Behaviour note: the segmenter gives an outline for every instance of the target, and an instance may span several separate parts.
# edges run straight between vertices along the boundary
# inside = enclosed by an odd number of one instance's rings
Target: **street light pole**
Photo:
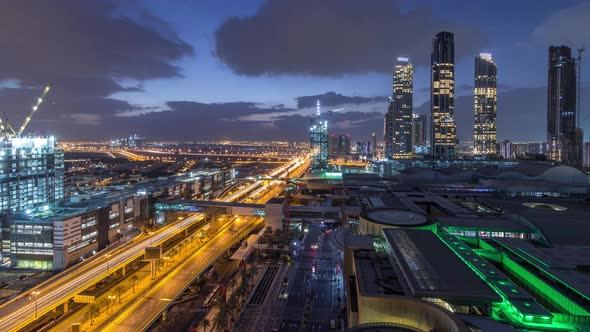
[[[107,259],[107,277],[110,273],[110,260],[111,254],[106,254],[105,256]]]
[[[37,291],[33,291],[32,294],[34,298],[35,302],[35,319],[39,318],[38,317],[38,295],[41,293]]]
[[[114,303],[111,303],[111,301],[112,301],[117,297],[115,296],[110,296],[109,294],[108,299],[107,305],[108,304],[107,308],[107,312],[109,312],[109,307],[110,309],[110,314],[114,313],[113,312],[113,309]]]

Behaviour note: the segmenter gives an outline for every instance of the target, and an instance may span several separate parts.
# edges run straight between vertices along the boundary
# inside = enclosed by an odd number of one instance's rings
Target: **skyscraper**
[[[481,53],[475,59],[475,77],[474,100],[474,155],[478,156],[493,155],[497,155],[496,136],[497,89],[497,68],[492,59],[492,55],[488,53]]]
[[[575,59],[572,58],[570,48],[566,46],[549,46],[548,92],[547,131],[548,153],[548,159],[581,169],[583,160],[582,131],[576,125],[577,116],[576,103],[576,68]]]
[[[328,124],[327,120],[322,120],[320,116],[320,103],[321,102],[317,101],[317,112],[316,117],[312,119],[310,130],[310,148],[314,153],[312,161],[312,169],[317,170],[321,170],[327,168],[328,162]]]
[[[398,57],[396,67],[395,65],[393,76],[393,93],[390,102],[387,114],[385,116],[385,124],[386,156],[389,157],[400,154],[407,154],[412,152],[412,109],[413,105],[412,101],[413,95],[413,66],[406,57]]]
[[[454,48],[453,33],[444,31],[437,34],[433,40],[433,51],[431,56],[431,136],[432,154],[434,158],[438,158],[449,159],[454,157],[455,147],[457,139],[456,134],[456,125],[454,119],[454,88],[455,84],[454,69]]]
[[[394,127],[395,119],[395,115],[393,99],[390,96],[389,99],[388,110],[385,115],[384,127],[385,127],[384,131],[385,149],[385,158],[392,158],[394,153],[395,132]]]
[[[426,116],[422,114],[413,114],[412,121],[412,146],[421,146],[426,144]]]

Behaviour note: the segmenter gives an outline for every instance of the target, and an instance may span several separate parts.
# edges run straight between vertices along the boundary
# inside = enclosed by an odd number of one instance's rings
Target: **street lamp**
[[[106,254],[105,256],[107,259],[107,277],[110,273],[110,257],[113,255],[109,254]]]
[[[40,293],[39,291],[33,291],[32,294],[33,298],[34,296],[35,304],[35,319],[37,319],[38,315],[37,307],[38,301],[38,297]]]
[[[165,262],[165,273],[167,273],[168,261],[171,258],[168,256],[164,256],[163,258]]]

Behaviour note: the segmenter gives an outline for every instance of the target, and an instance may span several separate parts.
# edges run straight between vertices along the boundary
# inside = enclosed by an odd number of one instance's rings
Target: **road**
[[[135,299],[132,303],[113,315],[105,325],[96,327],[95,331],[142,331],[148,328],[161,314],[172,300],[194,281],[196,277],[200,274],[222,254],[238,242],[241,238],[263,222],[263,218],[257,218],[253,220],[234,222],[232,227],[227,228],[192,254],[190,258],[186,259],[171,271],[145,294]]]
[[[125,245],[110,253],[110,257],[101,255],[92,259],[89,263],[79,267],[70,269],[25,292],[4,304],[0,308],[0,331],[16,331],[25,326],[56,307],[68,301],[75,295],[106,277],[108,273],[122,267],[143,255],[145,247],[159,245],[171,237],[183,231],[188,227],[206,217],[202,214],[197,214],[190,217],[166,226],[143,239]],[[289,170],[293,170],[309,162],[309,156],[295,158],[283,166],[270,172],[269,176],[283,176]],[[264,181],[256,181],[245,188],[222,200],[228,202],[236,201],[248,193],[264,185]],[[34,297],[35,292],[38,296]]]

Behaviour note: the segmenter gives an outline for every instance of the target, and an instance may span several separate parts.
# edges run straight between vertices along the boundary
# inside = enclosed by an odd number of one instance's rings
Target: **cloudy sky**
[[[472,97],[474,56],[483,51],[492,53],[499,71],[498,137],[519,140],[543,140],[546,128],[547,45],[564,44],[576,48],[590,42],[590,1],[568,0],[498,0],[494,1],[432,0],[182,0],[112,1],[21,0],[1,5],[0,16],[0,107],[14,127],[21,124],[45,83],[54,82],[54,88],[31,122],[28,132],[54,134],[62,140],[84,140],[107,139],[135,132],[151,139],[204,140],[227,139],[265,139],[304,140],[316,99],[321,100],[326,112],[330,110],[333,133],[351,133],[355,140],[367,139],[372,131],[382,135],[386,98],[391,94],[392,70],[397,56],[408,56],[415,65],[414,104],[416,112],[429,113],[429,61],[432,38],[440,29],[455,32],[456,60],[456,117],[460,139],[470,138],[473,120]],[[590,57],[587,53],[583,63],[582,123],[590,137]]]

